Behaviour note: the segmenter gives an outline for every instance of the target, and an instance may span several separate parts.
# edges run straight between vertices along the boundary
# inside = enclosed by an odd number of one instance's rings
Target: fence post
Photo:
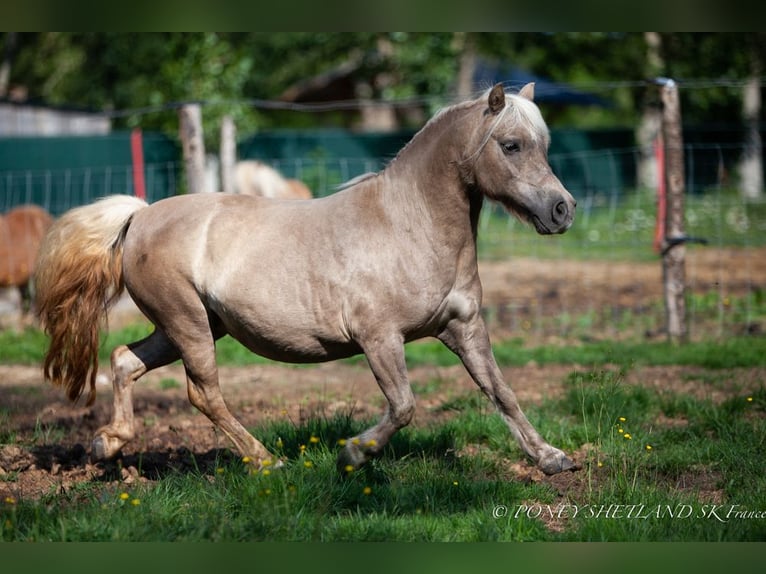
[[[223,117],[221,128],[220,159],[222,192],[231,193],[235,192],[234,177],[234,171],[236,160],[236,128],[233,119],[228,115]]]
[[[134,128],[131,132],[131,150],[133,177],[134,195],[141,199],[146,199],[146,193],[144,171],[144,158],[143,151],[142,130],[139,128]]]
[[[669,79],[657,80],[661,85],[661,97],[663,105],[662,122],[663,139],[665,147],[665,177],[667,193],[667,203],[665,227],[665,236],[662,242],[662,262],[668,338],[673,343],[680,343],[686,341],[688,334],[686,317],[685,286],[685,260],[684,203],[685,182],[684,173],[684,156],[679,96],[676,83]]]
[[[186,104],[179,109],[179,132],[182,145],[187,185],[188,193],[196,193],[205,191],[205,155],[201,114],[201,108],[199,104]]]

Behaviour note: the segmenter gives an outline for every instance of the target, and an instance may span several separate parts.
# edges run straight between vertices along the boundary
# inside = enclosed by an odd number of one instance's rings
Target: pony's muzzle
[[[564,223],[569,216],[569,210],[565,201],[558,201],[553,208],[551,216],[552,220],[555,224],[560,225]]]
[[[549,228],[549,232],[557,234],[563,233],[568,230],[573,223],[576,205],[576,201],[571,197],[559,200],[554,202],[550,212],[550,221],[552,225]]]

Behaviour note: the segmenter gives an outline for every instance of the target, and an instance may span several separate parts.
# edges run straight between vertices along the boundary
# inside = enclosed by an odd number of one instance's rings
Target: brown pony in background
[[[16,207],[0,217],[0,287],[17,287],[21,294],[22,313],[28,312],[31,305],[32,278],[39,249],[45,234],[54,220],[49,213],[41,207],[29,204]]]

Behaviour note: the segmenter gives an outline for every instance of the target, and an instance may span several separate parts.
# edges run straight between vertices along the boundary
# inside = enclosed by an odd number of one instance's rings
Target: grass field
[[[567,233],[556,237],[542,237],[530,232],[528,226],[509,216],[500,207],[489,204],[482,213],[479,241],[479,254],[484,259],[504,259],[510,257],[530,256],[551,259],[567,258],[621,261],[650,261],[658,257],[652,249],[656,222],[656,200],[652,191],[638,190],[623,193],[620,198],[615,195],[597,194],[578,198],[578,211],[575,222]],[[688,236],[704,240],[711,246],[756,247],[766,245],[766,202],[745,202],[734,189],[720,189],[697,195],[686,194],[685,202],[685,231]]]
[[[478,392],[456,395],[442,405],[446,422],[400,431],[381,457],[359,471],[338,477],[334,466],[339,441],[371,423],[343,413],[295,424],[287,420],[272,421],[251,430],[272,450],[287,459],[285,467],[251,473],[243,462],[224,450],[213,464],[187,471],[168,470],[158,480],[127,486],[89,482],[33,500],[0,500],[0,540],[106,541],[536,541],[766,540],[766,478],[762,475],[766,428],[766,385],[763,378],[733,383],[728,369],[765,367],[766,339],[748,338],[721,345],[695,344],[674,348],[659,344],[615,344],[569,347],[524,349],[514,342],[495,345],[499,361],[554,362],[573,365],[561,393],[525,410],[531,421],[552,443],[577,454],[585,466],[577,473],[546,479],[521,479],[511,470],[523,457],[502,423]],[[691,393],[628,383],[631,371],[640,365],[697,364],[705,371],[694,379],[699,392]],[[409,345],[409,364],[448,364],[451,360],[435,344]],[[222,363],[238,362],[237,353],[223,344],[220,353]],[[14,441],[0,419],[0,443]],[[22,343],[17,360],[29,359]],[[34,347],[34,332],[29,332],[29,347]],[[12,473],[0,480],[13,481]]]

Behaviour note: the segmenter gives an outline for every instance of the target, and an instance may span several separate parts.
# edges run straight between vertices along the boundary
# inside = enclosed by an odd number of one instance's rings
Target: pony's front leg
[[[393,434],[411,421],[415,407],[415,402],[408,378],[402,338],[398,336],[391,336],[386,338],[376,339],[362,345],[373,373],[380,388],[388,401],[388,408],[378,424],[366,430],[357,436],[347,439],[344,448],[339,454],[337,462],[338,471],[343,474],[359,468],[370,458],[378,454],[389,441]]]
[[[478,315],[466,322],[453,320],[439,337],[444,344],[459,356],[472,378],[484,393],[499,410],[508,427],[522,449],[545,474],[551,475],[567,470],[575,470],[580,467],[562,451],[546,442],[529,422],[520,407],[514,392],[505,381],[493,355],[488,334],[484,322]]]
[[[144,374],[150,370],[177,360],[180,354],[160,330],[156,330],[152,335],[136,343],[115,348],[111,356],[111,362],[113,381],[113,410],[111,423],[97,430],[92,442],[91,455],[94,460],[105,460],[115,457],[123,446],[134,437],[134,413],[132,399],[133,384]]]

